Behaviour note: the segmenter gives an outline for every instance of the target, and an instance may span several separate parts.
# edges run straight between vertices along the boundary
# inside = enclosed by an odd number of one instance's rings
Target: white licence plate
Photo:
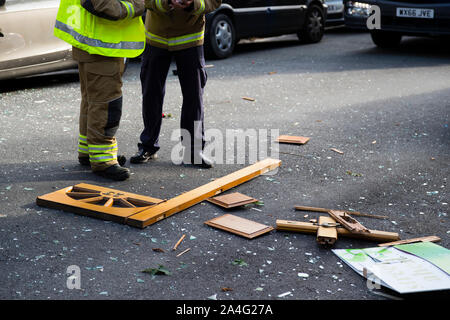
[[[327,12],[328,14],[339,13],[343,12],[343,5],[341,4],[328,4],[328,8]]]
[[[434,19],[434,10],[432,9],[428,9],[408,8],[397,8],[397,9],[396,13],[397,17],[420,18],[429,19]]]

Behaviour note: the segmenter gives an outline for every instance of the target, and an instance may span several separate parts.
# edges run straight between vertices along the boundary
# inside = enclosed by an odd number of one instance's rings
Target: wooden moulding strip
[[[377,230],[370,230],[370,233],[353,233],[341,227],[336,227],[337,233],[340,236],[355,238],[381,242],[388,241],[396,241],[400,239],[398,233],[381,231]],[[284,220],[276,220],[277,230],[286,231],[299,232],[303,233],[316,234],[319,228],[320,227],[316,224],[305,222],[294,221]]]
[[[396,245],[413,243],[422,242],[438,242],[442,239],[436,236],[426,236],[428,237],[424,237],[408,239],[393,242],[377,244],[381,247],[386,246],[392,246]]]
[[[258,176],[274,169],[281,165],[281,160],[268,158],[254,164],[225,176],[209,183],[175,197],[129,217],[126,224],[140,228],[144,228],[158,221],[188,208],[204,200],[252,179]]]
[[[336,242],[337,238],[337,228],[335,227],[330,227],[320,226],[323,224],[335,224],[336,222],[333,218],[325,216],[320,216],[319,219],[319,227],[317,231],[317,242],[320,244],[328,245],[332,245]]]
[[[363,213],[355,211],[341,210],[350,215],[357,216],[367,217],[379,219],[388,219],[388,217],[386,216]],[[303,211],[320,212],[324,213],[328,213],[331,209],[312,207],[296,205],[294,210]]]

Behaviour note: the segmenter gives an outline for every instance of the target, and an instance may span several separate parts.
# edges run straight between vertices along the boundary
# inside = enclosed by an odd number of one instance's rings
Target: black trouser
[[[176,63],[178,76],[181,87],[183,98],[180,127],[188,132],[190,136],[190,141],[183,140],[182,144],[186,148],[191,147],[191,154],[194,154],[194,144],[198,145],[199,140],[202,150],[205,142],[204,135],[203,122],[204,118],[203,95],[203,91],[207,78],[206,72],[204,67],[205,63],[203,50],[203,46],[194,47],[177,51],[170,51],[153,46],[147,45],[143,55],[141,70],[141,79],[143,99],[143,112],[144,129],[140,136],[141,143],[138,144],[138,147],[153,153],[159,150],[159,137],[162,120],[162,110],[165,92],[165,88],[166,80],[172,59],[173,57]]]

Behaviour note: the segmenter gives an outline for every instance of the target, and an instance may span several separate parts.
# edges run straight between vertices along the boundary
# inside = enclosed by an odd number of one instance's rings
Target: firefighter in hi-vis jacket
[[[145,47],[145,30],[141,16],[145,11],[144,0],[61,0],[54,31],[55,36],[73,45],[73,58],[78,62],[81,92],[81,101],[79,125],[78,157],[81,165],[90,165],[93,172],[106,178],[117,180],[124,180],[130,177],[129,169],[121,166],[126,162],[126,157],[117,155],[118,146],[115,136],[118,129],[122,112],[122,76],[124,69],[124,57],[130,58],[138,56],[142,53]]]

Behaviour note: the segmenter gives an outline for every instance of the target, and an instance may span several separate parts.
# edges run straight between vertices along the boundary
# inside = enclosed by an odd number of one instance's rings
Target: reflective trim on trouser
[[[89,150],[87,142],[87,137],[83,135],[79,134],[78,147],[78,152],[84,154],[89,154]]]
[[[96,145],[90,144],[88,145],[89,149],[89,154],[91,163],[92,162],[106,162],[110,161],[117,160],[117,149],[118,151],[117,143],[114,143],[110,145]]]
[[[96,154],[94,155],[90,154],[90,162],[98,163],[103,162],[113,161],[117,161],[117,153],[115,154]]]

